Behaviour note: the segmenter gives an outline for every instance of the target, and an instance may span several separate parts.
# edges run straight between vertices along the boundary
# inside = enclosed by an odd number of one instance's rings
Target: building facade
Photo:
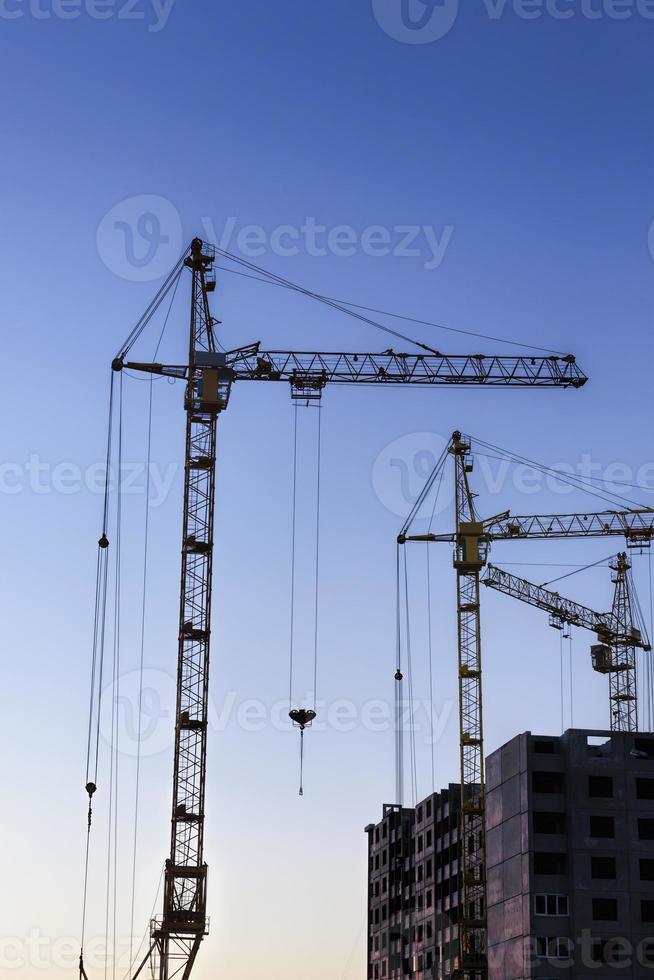
[[[458,963],[459,856],[458,831],[460,808],[460,786],[452,784],[447,789],[426,798],[415,809],[384,805],[382,822],[365,827],[368,839],[368,980],[430,980],[451,975]]]
[[[489,980],[555,980],[562,977],[590,980],[654,977],[654,734],[572,730],[559,737],[521,734],[487,758],[487,876]],[[452,785],[411,809],[385,805],[381,823],[368,825],[368,980],[432,980],[452,977],[458,965],[458,924],[460,883],[458,827],[460,811],[460,786]]]
[[[489,950],[489,980],[524,980],[565,977],[601,980],[609,977],[654,978],[654,735],[572,730],[557,738],[521,734],[489,757],[487,764],[487,858]]]

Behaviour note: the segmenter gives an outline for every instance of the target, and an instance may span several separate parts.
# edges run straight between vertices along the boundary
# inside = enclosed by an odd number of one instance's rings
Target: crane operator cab
[[[227,407],[233,378],[233,369],[227,365],[227,358],[225,353],[219,352],[204,352],[196,351],[195,358],[195,375],[193,385],[193,395],[194,403],[201,412],[221,412]]]

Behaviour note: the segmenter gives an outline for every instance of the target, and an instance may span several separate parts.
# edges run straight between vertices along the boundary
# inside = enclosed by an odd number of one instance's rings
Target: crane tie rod
[[[453,327],[412,316],[384,310],[358,303],[321,294],[315,294],[320,301],[328,301],[372,313],[442,330],[449,332],[504,344],[558,356],[565,356],[565,352],[553,349],[458,328]],[[238,271],[227,266],[217,265],[216,269],[241,277],[265,284],[295,289],[295,285],[285,286],[285,282],[278,282],[273,279],[265,278],[263,274],[270,275],[264,269],[261,276]],[[393,333],[401,339],[410,340],[402,334],[387,328],[389,332]]]
[[[189,253],[190,245],[182,254],[180,258],[147,308],[128,336],[116,357],[116,361],[124,359],[132,348],[152,319],[165,298],[173,287],[178,282],[183,269],[185,260]]]
[[[371,318],[362,314],[338,301],[325,296],[260,267],[255,264],[244,259],[217,246],[214,246],[219,255],[253,272],[267,276],[270,282],[290,289],[360,321],[381,331],[410,343],[423,350],[433,354],[440,354],[434,348],[378,322]]]

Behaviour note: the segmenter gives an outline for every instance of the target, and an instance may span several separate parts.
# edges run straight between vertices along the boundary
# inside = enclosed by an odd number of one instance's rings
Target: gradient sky
[[[4,771],[0,973],[24,978],[73,976],[79,935],[85,799],[83,783],[95,558],[102,498],[92,488],[104,453],[108,365],[184,243],[197,233],[242,252],[259,241],[258,264],[330,295],[488,335],[575,353],[592,380],[583,391],[327,390],[323,403],[323,534],[319,693],[330,722],[307,735],[306,797],[297,798],[297,734],[278,724],[287,690],[292,409],[283,386],[239,386],[221,423],[207,836],[212,927],[197,968],[197,978],[359,980],[364,974],[366,843],[363,828],[394,794],[392,732],[369,712],[393,697],[395,536],[433,452],[455,427],[549,465],[590,463],[609,478],[654,484],[651,399],[654,210],[652,109],[654,24],[646,3],[569,0],[539,6],[480,2],[429,7],[411,0],[414,29],[402,22],[399,0],[250,3],[1,0],[0,69],[3,85],[3,290],[2,604],[6,676],[0,694]],[[183,423],[180,387],[155,383],[153,460],[169,484],[154,500],[146,649],[152,727],[144,744],[136,917],[139,935],[147,924],[168,842]],[[559,641],[542,614],[489,595],[484,605],[488,751],[520,731],[560,732]],[[228,348],[259,339],[271,348],[383,350],[389,337],[285,292],[221,273],[213,304]],[[119,939],[124,960],[129,925],[135,695],[144,501],[142,470],[125,504],[121,730]],[[433,552],[438,785],[456,778],[454,585],[449,548]],[[482,512],[559,512],[604,504],[527,482],[480,456],[474,473]],[[585,636],[574,636],[574,723],[604,728],[608,712],[603,681],[590,673]],[[495,561],[585,563],[619,550],[618,541],[568,545],[506,545],[493,551]],[[88,934],[96,946],[103,936],[108,774],[100,775]],[[315,413],[300,415],[302,473],[299,566],[309,574]],[[144,459],[147,384],[125,378],[126,460]],[[413,551],[416,696],[428,697],[424,624],[425,551]],[[512,347],[410,324],[406,331],[451,352],[511,352]],[[561,591],[604,610],[612,595],[606,567],[561,584]],[[181,358],[188,324],[183,283],[165,342],[166,357]],[[310,685],[309,601],[301,589],[298,687]],[[432,785],[424,715],[417,738],[419,795]],[[648,558],[638,556],[634,570],[649,619]],[[397,254],[403,225],[417,229],[411,255]],[[312,223],[332,232],[328,248],[308,238]],[[539,582],[566,570],[525,568]],[[106,976],[100,958],[89,956],[90,978]],[[147,357],[156,343],[152,332],[140,348]],[[443,528],[451,526],[451,507],[438,517]]]

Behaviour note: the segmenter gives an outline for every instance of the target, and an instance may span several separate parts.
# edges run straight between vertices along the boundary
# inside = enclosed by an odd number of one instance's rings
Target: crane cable
[[[88,980],[84,964],[84,952],[87,914],[91,834],[93,814],[93,797],[97,790],[105,647],[109,544],[108,534],[109,512],[110,472],[113,440],[114,388],[115,373],[111,371],[106,448],[104,493],[102,516],[102,529],[98,544],[95,591],[91,675],[89,701],[85,790],[88,795],[88,803],[83,884],[81,941],[79,964],[79,973],[81,980]]]
[[[317,429],[317,472],[316,495],[315,572],[314,617],[314,675],[313,706],[314,712],[317,706],[318,651],[319,647],[319,608],[320,586],[320,544],[321,522],[321,488],[322,466],[322,409],[319,401],[317,407],[318,416]]]
[[[581,490],[614,506],[619,505],[628,509],[634,509],[634,501],[620,494],[607,490],[601,491],[595,487],[593,479],[566,473],[559,469],[552,468],[514,452],[477,438],[474,443],[499,454],[499,458],[515,463],[525,465],[553,478],[558,482],[568,485],[577,490]],[[475,454],[479,456],[486,455],[475,449]],[[473,437],[466,433],[466,439],[472,441]],[[643,503],[636,505],[647,509]]]
[[[430,716],[429,723],[430,731],[432,786],[432,793],[436,792],[435,738],[434,727],[434,671],[433,648],[432,609],[431,557],[431,550],[428,546],[426,550],[427,580],[427,615],[429,677],[429,694]],[[427,532],[431,533],[444,476],[444,468],[440,468],[440,476],[436,488]]]
[[[647,668],[646,671],[646,683],[648,695],[648,730],[651,731],[654,724],[654,679],[653,660],[651,651],[645,654]],[[654,641],[654,598],[651,547],[648,552],[649,596],[650,630],[650,636]]]
[[[439,351],[411,337],[401,333],[373,319],[345,306],[341,301],[335,300],[313,291],[265,269],[217,246],[214,246],[218,254],[253,272],[267,276],[271,283],[290,289],[325,305],[386,333],[413,345],[431,354],[441,356]]]
[[[560,696],[561,718],[561,734],[565,733],[565,696],[564,673],[564,654],[563,631],[559,632],[560,646]]]
[[[165,280],[163,284],[138,321],[126,339],[117,355],[116,360],[123,360],[127,355],[142,334],[173,287],[176,289],[183,270],[186,258],[190,250],[190,246],[183,251],[180,258]]]
[[[289,713],[292,709],[293,691],[294,654],[295,620],[295,587],[296,553],[297,515],[297,474],[298,452],[298,402],[294,403],[293,454],[292,503],[291,559],[291,586],[290,609],[290,648],[289,671]]]
[[[395,702],[395,771],[397,804],[403,806],[404,788],[403,700],[402,639],[400,572],[400,548],[403,536],[412,524],[425,500],[435,485],[435,490],[428,527],[428,532],[432,529],[444,475],[444,466],[448,455],[446,449],[440,456],[425,485],[415,502],[398,538],[396,554],[396,641]],[[430,549],[427,545],[427,609],[428,615],[427,632],[429,688],[432,789],[434,793],[436,780],[433,695],[434,683],[432,602]],[[408,578],[405,584],[407,663],[410,701],[412,710],[412,682],[410,657],[411,641],[409,617]],[[412,786],[415,796],[416,786],[415,731],[411,739],[412,775]],[[404,548],[405,579],[407,575],[407,556]]]
[[[112,980],[116,980],[118,857],[119,746],[119,721],[121,654],[121,626],[122,506],[123,432],[123,377],[121,372],[119,384],[118,414],[116,536],[113,626],[112,703],[111,709],[110,782],[108,817],[108,833],[105,930],[106,949],[109,949],[109,924],[111,920],[114,955],[112,959]],[[108,962],[105,958],[105,979],[108,971]]]
[[[299,795],[304,796],[303,774],[304,770],[304,731],[311,726],[317,714],[317,692],[319,637],[320,558],[321,499],[322,455],[322,408],[318,402],[317,443],[316,508],[315,519],[314,591],[313,670],[313,708],[293,708],[294,657],[296,606],[295,591],[297,556],[297,505],[298,483],[298,404],[295,400],[294,410],[293,443],[292,516],[291,551],[291,590],[289,676],[289,716],[294,726],[300,730],[300,778]]]
[[[400,552],[401,543],[398,539],[396,550],[396,646],[395,697],[395,772],[397,805],[403,806],[404,790],[403,687],[404,676],[402,670],[402,636]],[[432,608],[432,583],[430,549],[427,545],[427,636],[429,683],[431,763],[432,789],[435,793],[436,776],[433,697],[434,688],[433,633]],[[427,532],[432,530],[443,481],[447,451],[443,451],[424,488],[414,504],[411,513],[404,526],[403,531],[408,530],[423,502],[435,486],[433,501]],[[407,663],[407,675],[411,717],[413,713],[413,685],[411,655],[411,632],[409,618],[408,574],[406,549],[403,549],[404,560]],[[410,743],[412,791],[415,803],[417,796],[417,769],[415,743],[415,731],[411,729]]]
[[[650,586],[650,626],[648,630],[644,612],[635,585],[633,570],[628,570],[627,575],[628,593],[631,600],[632,622],[639,630],[644,641],[649,644],[651,642],[652,628],[651,620],[652,608],[651,577],[651,550],[649,556]],[[645,675],[645,697],[646,713],[648,720],[648,731],[652,730],[651,708],[652,700],[652,662],[651,653],[641,647],[640,654],[640,669],[638,665],[638,654],[636,650],[636,675],[635,679],[636,689],[636,709],[639,716],[640,684],[640,678],[643,671]]]
[[[409,597],[409,586],[407,553],[405,548],[404,553],[404,590],[405,612],[405,629],[407,660],[407,673],[409,689],[409,724],[412,798],[414,808],[417,804],[417,769],[416,746],[416,737],[414,719],[414,694],[412,648],[412,638]]]
[[[569,645],[569,671],[570,693],[570,726],[572,730],[574,727],[574,688],[573,665],[573,637],[572,626],[570,626],[568,635]]]
[[[402,808],[404,802],[404,760],[402,698],[403,694],[402,654],[401,631],[401,603],[400,580],[400,542],[396,546],[396,649],[395,653],[396,671],[394,676],[395,682],[395,767],[396,789],[396,804]]]
[[[146,476],[142,582],[140,636],[139,681],[137,713],[137,747],[135,787],[133,834],[132,873],[130,912],[130,971],[140,950],[133,956],[133,945],[135,912],[137,849],[139,821],[142,723],[143,707],[143,686],[146,622],[146,602],[149,561],[151,472],[154,376],[149,376],[146,448]],[[181,276],[177,276],[170,302],[152,358],[155,362],[169,321]]]
[[[531,344],[516,341],[445,325],[413,316],[387,311],[361,304],[316,293],[311,295],[316,299],[357,309],[364,310],[369,313],[390,317],[419,325],[426,326],[456,334],[468,336],[541,352],[553,355],[564,356],[564,352]],[[279,286],[296,291],[305,292],[302,288],[290,283],[280,282],[273,278],[263,277],[272,275],[261,269],[262,275],[256,275],[240,271],[224,266],[215,266],[220,270],[244,278],[265,284]],[[388,328],[389,332],[393,333],[401,339],[408,340],[412,343],[416,342]]]
[[[538,588],[544,588],[580,573],[607,563],[610,559],[614,557],[613,555],[609,555],[595,562],[577,568],[573,571],[543,583]]]

